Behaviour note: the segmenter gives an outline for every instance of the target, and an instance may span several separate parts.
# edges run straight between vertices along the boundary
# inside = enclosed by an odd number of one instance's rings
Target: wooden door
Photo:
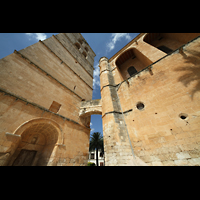
[[[12,167],[13,166],[31,166],[32,163],[34,159],[37,152],[37,151],[32,150],[28,150],[22,149],[18,156],[13,163]]]

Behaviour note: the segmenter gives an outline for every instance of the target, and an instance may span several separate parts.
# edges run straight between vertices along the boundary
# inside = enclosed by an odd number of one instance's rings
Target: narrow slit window
[[[78,39],[79,43],[82,44],[83,44],[83,43],[81,39]]]
[[[75,45],[79,50],[81,47],[79,43],[75,43]]]
[[[81,54],[83,54],[86,59],[87,57],[87,53],[85,51]]]
[[[86,52],[88,52],[89,51],[87,47],[85,47]]]

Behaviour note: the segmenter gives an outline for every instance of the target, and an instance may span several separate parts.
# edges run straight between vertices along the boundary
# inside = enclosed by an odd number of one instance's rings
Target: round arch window
[[[86,52],[88,52],[89,51],[87,47],[85,47]]]
[[[79,43],[75,43],[75,45],[79,50],[81,47]]]
[[[87,57],[87,53],[85,51],[81,54],[83,54],[86,59]]]

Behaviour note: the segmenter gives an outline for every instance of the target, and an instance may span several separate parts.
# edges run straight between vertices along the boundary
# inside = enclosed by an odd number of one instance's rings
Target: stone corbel
[[[6,132],[5,134],[8,141],[10,141],[14,143],[18,143],[21,139],[21,135],[11,134],[13,133]]]

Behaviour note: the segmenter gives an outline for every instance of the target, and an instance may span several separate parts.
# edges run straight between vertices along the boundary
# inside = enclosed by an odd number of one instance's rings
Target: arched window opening
[[[130,76],[135,75],[133,74],[137,73],[137,70],[135,69],[136,68],[132,66],[127,69],[129,70],[127,70]]]
[[[86,59],[87,57],[87,53],[85,51],[81,54],[83,54]]]
[[[200,33],[149,33],[144,37],[144,41],[149,44],[168,54],[175,50],[181,46],[185,44],[191,40],[199,36],[200,34]]]
[[[133,57],[134,57],[133,49],[130,49],[126,51],[119,56],[116,62],[116,65],[119,67],[122,65],[128,60]]]
[[[86,46],[85,49],[87,53],[89,50]]]
[[[79,43],[82,44],[83,44],[83,41],[80,39],[78,39]]]
[[[125,80],[136,73],[142,70],[149,65],[152,64],[152,61],[151,61],[138,50],[135,48],[131,48],[124,52],[118,57],[116,61],[116,65],[120,73],[120,74],[124,81]]]
[[[81,47],[79,43],[75,43],[75,45],[79,50]]]

